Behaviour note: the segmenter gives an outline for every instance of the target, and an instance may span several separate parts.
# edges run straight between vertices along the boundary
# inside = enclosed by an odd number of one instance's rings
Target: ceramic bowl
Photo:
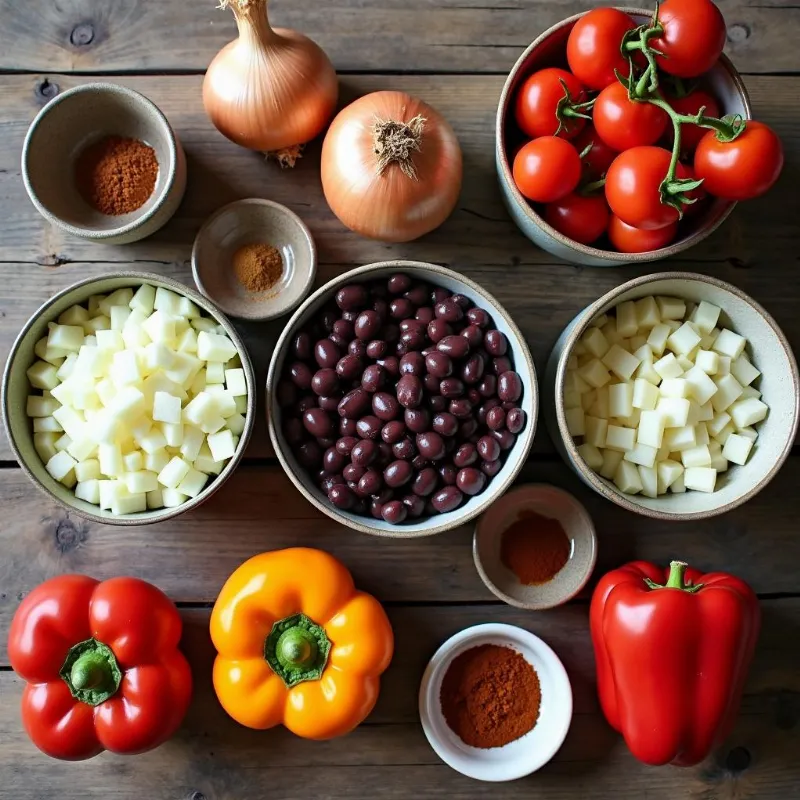
[[[111,83],[88,83],[63,92],[47,104],[34,119],[25,138],[22,155],[22,174],[26,189],[35,207],[50,223],[72,235],[108,244],[125,244],[140,240],[156,232],[173,216],[181,202],[186,186],[186,159],[181,145],[165,116],[149,99],[131,89]],[[87,204],[77,190],[74,178],[74,163],[86,147],[110,135],[138,139],[153,147],[160,167],[154,191],[148,201],[136,211],[118,216],[104,215]]]
[[[729,216],[736,203],[715,199],[703,214],[682,224],[678,238],[666,247],[645,253],[627,254],[575,242],[552,228],[516,187],[512,175],[509,151],[525,140],[515,129],[513,118],[513,104],[517,89],[531,72],[546,66],[566,66],[565,43],[576,21],[588,11],[568,18],[546,30],[523,52],[512,69],[502,89],[496,117],[495,156],[497,171],[504,202],[514,222],[529,239],[546,251],[568,262],[593,267],[617,266],[658,260],[686,250],[708,236]],[[704,82],[720,102],[722,114],[737,114],[746,119],[752,118],[748,94],[740,76],[726,56],[722,55],[717,63],[703,78]],[[652,18],[652,10],[621,8],[640,24]]]
[[[584,482],[603,496],[630,511],[659,519],[688,520],[705,518],[724,513],[744,503],[765,487],[778,471],[792,448],[798,426],[798,400],[800,393],[797,363],[785,336],[770,315],[750,297],[732,285],[701,274],[672,272],[642,276],[619,286],[579,313],[561,334],[548,360],[545,383],[547,397],[545,411],[549,432],[562,456]],[[718,476],[716,490],[711,493],[688,491],[683,494],[668,494],[655,498],[621,493],[612,482],[602,478],[583,461],[567,429],[563,399],[567,362],[574,346],[595,318],[625,301],[638,299],[650,295],[674,296],[697,303],[704,300],[722,308],[719,327],[728,327],[748,339],[748,354],[762,375],[755,383],[769,409],[766,419],[757,425],[758,439],[746,464],[742,466],[731,465],[728,471]]]
[[[210,303],[196,292],[177,282],[157,275],[138,272],[119,272],[79,282],[54,295],[28,320],[12,346],[3,377],[2,390],[2,410],[6,431],[13,451],[21,467],[36,486],[64,508],[92,521],[113,525],[139,525],[160,522],[177,516],[197,507],[217,491],[233,473],[242,457],[253,429],[255,417],[256,388],[254,371],[244,344],[230,322]],[[34,344],[47,333],[48,324],[73,305],[86,302],[91,295],[106,294],[121,288],[136,287],[144,283],[165,288],[189,298],[208,316],[222,326],[236,347],[246,378],[248,392],[245,426],[234,454],[220,474],[212,480],[198,496],[175,508],[167,508],[119,516],[76,498],[72,492],[50,476],[34,447],[31,422],[26,413],[26,399],[31,389],[25,372],[35,360]]]
[[[477,522],[473,539],[473,556],[477,570],[486,586],[500,599],[513,606],[530,610],[543,610],[563,604],[578,594],[586,584],[595,566],[597,547],[594,525],[585,508],[570,494],[556,487],[545,484],[529,484],[514,488],[497,501]],[[548,582],[536,585],[525,585],[501,561],[501,542],[504,532],[526,512],[532,512],[559,522],[570,543],[569,559],[563,568]]]
[[[535,772],[551,760],[563,743],[571,723],[573,707],[572,689],[566,670],[555,652],[542,640],[532,633],[512,625],[491,623],[479,625],[463,630],[446,641],[435,653],[424,672],[419,693],[419,713],[424,733],[434,751],[449,766],[467,776],[481,781],[498,782],[514,780]],[[449,726],[443,716],[440,699],[442,682],[452,661],[462,653],[475,647],[488,644],[509,647],[519,652],[534,667],[541,685],[540,715],[534,728],[522,737],[502,747],[482,749],[466,745]]]
[[[195,281],[200,291],[231,316],[256,320],[267,320],[284,315],[295,309],[305,297],[313,284],[316,272],[316,248],[308,228],[296,214],[284,206],[268,200],[252,198],[231,203],[218,210],[204,223],[195,240],[192,255],[192,268]],[[280,251],[284,267],[282,275],[278,282],[266,292],[249,293],[237,279],[232,267],[233,256],[241,246],[259,243],[270,244]]]
[[[433,264],[398,260],[372,264],[352,270],[335,278],[313,293],[298,309],[287,323],[277,343],[270,363],[267,381],[267,409],[270,438],[282,466],[299,491],[316,507],[338,522],[359,531],[380,536],[403,538],[436,534],[456,527],[473,519],[487,509],[511,484],[524,464],[534,438],[538,411],[538,390],[534,364],[525,339],[503,307],[479,285],[456,272]],[[526,412],[527,422],[511,450],[506,454],[502,469],[487,485],[483,492],[470,498],[456,510],[443,514],[411,520],[398,525],[334,508],[297,460],[282,431],[282,416],[275,391],[294,336],[335,294],[345,284],[371,281],[377,278],[387,278],[397,271],[465,295],[489,312],[496,327],[506,335],[515,369],[521,377],[524,392],[519,406]]]

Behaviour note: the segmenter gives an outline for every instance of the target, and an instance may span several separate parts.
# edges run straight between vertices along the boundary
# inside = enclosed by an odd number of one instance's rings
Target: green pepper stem
[[[285,667],[294,668],[302,668],[307,667],[313,663],[318,653],[318,647],[313,635],[295,626],[286,630],[279,638],[276,648],[276,656]]]
[[[675,588],[683,590],[685,589],[684,578],[685,572],[688,566],[687,562],[675,561],[671,561],[668,579],[665,585],[666,588]]]
[[[73,697],[77,700],[91,706],[96,706],[106,701],[117,692],[124,677],[115,655],[109,646],[95,639],[89,639],[74,645],[69,651],[59,674],[67,685]]]
[[[319,680],[324,672],[331,647],[331,643],[323,627],[312,620],[302,613],[298,613],[275,622],[264,644],[264,657],[271,668],[283,681],[289,689],[303,681]]]
[[[72,666],[70,673],[70,678],[73,685],[78,690],[99,688],[110,682],[111,676],[111,670],[105,658],[93,652],[86,652],[78,658]]]

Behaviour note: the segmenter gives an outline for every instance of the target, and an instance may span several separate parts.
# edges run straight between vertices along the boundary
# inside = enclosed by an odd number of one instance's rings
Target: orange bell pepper
[[[213,683],[219,701],[228,714],[244,726],[262,730],[281,724],[301,737],[322,740],[349,733],[368,716],[378,698],[380,676],[388,666],[394,650],[393,631],[384,610],[375,598],[356,589],[348,569],[326,552],[307,548],[293,548],[259,554],[241,565],[227,580],[212,610],[210,626],[212,640],[218,654],[213,669]]]

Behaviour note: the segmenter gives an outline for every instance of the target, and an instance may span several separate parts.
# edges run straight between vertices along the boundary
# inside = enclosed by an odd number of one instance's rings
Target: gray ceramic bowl
[[[181,202],[186,186],[186,161],[183,149],[165,116],[149,99],[131,89],[111,83],[89,83],[67,90],[48,103],[35,118],[26,135],[22,155],[22,174],[26,189],[35,207],[50,223],[72,235],[109,244],[125,244],[140,240],[156,232],[173,216]],[[85,202],[75,186],[74,167],[76,159],[87,146],[109,135],[138,139],[154,148],[159,165],[159,172],[153,194],[145,204],[134,212],[118,216],[108,216],[97,211]]]
[[[202,226],[196,237],[192,253],[192,268],[195,281],[200,291],[231,316],[256,320],[268,320],[284,315],[295,309],[308,293],[315,279],[317,262],[315,244],[308,228],[296,214],[284,206],[268,200],[252,198],[228,204],[214,213]],[[260,293],[248,293],[237,279],[232,267],[233,256],[241,246],[256,243],[270,244],[280,251],[284,267],[282,276],[271,289]]]
[[[568,18],[546,30],[522,54],[513,67],[503,87],[497,109],[495,146],[496,166],[504,202],[514,222],[529,239],[546,251],[568,262],[593,267],[617,266],[658,260],[686,250],[708,236],[729,216],[736,203],[715,199],[704,213],[682,225],[678,238],[666,247],[645,253],[627,254],[580,244],[553,229],[517,189],[512,177],[509,149],[514,143],[509,141],[508,128],[514,126],[512,104],[518,87],[534,70],[547,66],[566,66],[566,41],[573,26],[588,11]],[[723,114],[738,114],[747,119],[751,118],[750,101],[745,87],[739,75],[727,57],[722,55],[717,63],[704,77],[704,81],[719,100]],[[632,8],[620,8],[641,24],[652,18],[652,11]]]
[[[473,539],[473,558],[479,574],[485,585],[500,599],[513,606],[530,610],[543,610],[563,604],[578,594],[590,578],[596,562],[597,544],[594,526],[589,514],[578,500],[563,490],[547,484],[527,484],[514,488],[497,501],[477,522]],[[501,542],[504,532],[526,512],[533,512],[547,518],[558,520],[570,543],[569,559],[562,569],[548,582],[535,585],[523,585],[514,573],[503,564],[501,557]]]
[[[270,364],[267,381],[267,409],[270,438],[282,466],[299,491],[316,507],[338,522],[361,532],[387,537],[405,538],[437,534],[466,523],[485,511],[510,486],[524,464],[532,444],[536,427],[538,410],[538,389],[534,364],[525,339],[509,315],[495,299],[477,284],[456,272],[433,264],[400,260],[375,263],[352,270],[335,278],[312,294],[300,307],[287,323],[276,345]],[[526,425],[513,447],[506,455],[502,469],[487,485],[486,489],[452,512],[413,520],[397,525],[334,508],[297,460],[282,431],[282,414],[275,392],[294,336],[335,294],[345,284],[371,281],[377,278],[385,278],[397,272],[464,294],[491,314],[496,328],[506,335],[515,370],[519,373],[523,386],[523,396],[520,405],[527,415]]]
[[[91,278],[77,283],[53,296],[28,320],[12,346],[3,377],[2,390],[2,413],[9,441],[19,464],[35,485],[64,508],[92,521],[114,525],[139,525],[164,521],[196,508],[218,490],[232,474],[242,457],[253,429],[255,419],[256,387],[253,367],[243,342],[229,321],[207,299],[180,283],[157,275],[137,272],[118,272],[99,278]],[[208,316],[224,327],[236,348],[245,373],[248,393],[244,428],[234,454],[218,477],[213,479],[198,496],[175,508],[168,508],[118,516],[76,498],[72,492],[50,476],[34,448],[31,422],[26,413],[26,399],[31,390],[26,371],[35,360],[34,344],[47,333],[47,325],[72,305],[85,302],[92,294],[104,294],[126,287],[137,287],[144,283],[165,288],[189,298]]]
[[[744,503],[764,488],[779,470],[792,448],[798,428],[800,385],[796,360],[784,335],[770,315],[751,298],[733,285],[699,274],[672,272],[642,276],[619,286],[579,313],[561,334],[548,360],[545,379],[545,415],[551,436],[563,458],[586,484],[603,496],[630,511],[659,519],[688,520],[705,518],[724,513]],[[596,317],[612,309],[624,301],[638,299],[650,295],[674,296],[698,303],[704,300],[721,308],[720,326],[726,326],[748,339],[748,351],[754,364],[762,373],[757,386],[770,410],[766,419],[757,425],[758,440],[746,464],[742,466],[731,465],[728,471],[719,475],[716,490],[710,493],[695,491],[652,498],[621,493],[612,482],[602,478],[583,461],[567,428],[563,398],[567,362],[574,346]]]

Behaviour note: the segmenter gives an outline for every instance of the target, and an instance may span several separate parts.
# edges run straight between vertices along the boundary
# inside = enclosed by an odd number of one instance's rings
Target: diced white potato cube
[[[745,465],[753,445],[753,440],[747,437],[734,433],[729,436],[722,451],[722,456],[729,461],[739,465]]]
[[[636,334],[639,326],[637,318],[635,301],[627,301],[619,304],[616,308],[616,331],[619,338],[627,338]]]
[[[225,461],[233,456],[235,451],[235,447],[232,434],[230,430],[226,429],[225,430],[212,434],[207,437],[207,444],[215,461]]]
[[[754,428],[750,427],[744,427],[737,431],[738,435],[751,439],[754,443],[758,437],[758,433]]]
[[[751,385],[745,386],[743,388],[742,394],[740,399],[749,398],[753,398],[760,399],[762,395],[760,391],[757,390]]]
[[[633,428],[638,428],[639,422],[640,422],[641,412],[639,409],[632,409],[631,414],[626,416],[613,418],[613,422],[624,427]]]
[[[50,416],[51,417],[38,418],[34,418],[33,423],[33,429],[34,433],[59,433],[63,432],[63,428],[58,421],[54,417]]]
[[[647,346],[648,348],[648,352],[652,353],[647,345],[647,336],[643,335],[638,335],[633,337],[629,340],[630,344],[630,352],[635,355],[640,348]]]
[[[691,319],[702,334],[707,335],[711,333],[715,328],[721,312],[720,308],[706,301],[701,301],[692,314]]]
[[[164,488],[162,491],[162,498],[164,507],[169,508],[177,507],[181,505],[189,499],[187,495],[181,493],[174,489],[168,488]]]
[[[146,494],[142,493],[132,494],[128,492],[125,486],[122,482],[118,482],[117,490],[112,507],[112,513],[117,516],[143,512],[147,510]]]
[[[156,421],[164,422],[173,425],[180,425],[182,416],[181,405],[181,399],[166,392],[156,391],[154,397],[152,419]]]
[[[707,429],[709,434],[712,438],[716,438],[719,434],[731,421],[731,416],[726,412],[722,412],[714,416],[714,417],[711,421],[707,422]]]
[[[193,498],[200,494],[204,487],[208,479],[207,475],[195,469],[190,469],[186,475],[176,488],[181,493]]]
[[[590,362],[581,368],[578,373],[590,386],[598,389],[606,385],[611,379],[611,375],[604,365],[599,359],[593,358]]]
[[[662,413],[665,419],[665,424],[667,428],[682,427],[687,424],[689,409],[689,400],[683,398],[663,397],[657,403],[656,410]]]
[[[129,303],[129,307],[134,310],[138,309],[145,314],[149,316],[153,312],[155,307],[156,287],[149,284],[142,284],[135,292]]]
[[[188,328],[178,337],[177,350],[191,354],[197,354],[197,332],[192,328]]]
[[[598,315],[594,320],[593,319],[591,324],[597,327],[601,327],[609,321],[609,317],[606,313]]]
[[[192,385],[195,377],[202,367],[202,362],[197,358],[185,352],[179,352],[175,354],[175,359],[173,365],[170,369],[165,371],[166,376],[171,380],[187,389]]]
[[[632,407],[642,410],[654,410],[660,396],[659,388],[649,381],[643,378],[636,378],[633,385]]]
[[[585,416],[582,408],[565,409],[565,417],[568,430],[571,436],[576,437],[585,435]]]
[[[744,387],[750,385],[753,381],[761,375],[760,371],[753,366],[745,354],[742,354],[731,362],[731,373],[739,382]]]
[[[72,440],[67,434],[63,434],[55,441],[54,445],[56,452],[67,451],[72,444]]]
[[[701,337],[690,322],[685,322],[675,331],[668,337],[667,346],[672,350],[674,354],[685,356],[701,343]]]
[[[672,428],[665,430],[664,441],[664,445],[670,448],[670,453],[682,451],[696,446],[696,431],[694,427],[690,426],[686,426],[679,428]]]
[[[216,406],[213,395],[204,390],[190,401],[183,410],[183,416],[184,420],[197,427],[201,427],[203,423],[216,415]]]
[[[652,328],[660,323],[661,318],[657,303],[654,297],[648,296],[635,302],[638,325],[641,328]]]
[[[167,446],[179,448],[183,441],[183,424],[181,423],[176,424],[164,423],[160,426],[166,442]]]
[[[729,423],[716,435],[716,440],[722,447],[727,441],[728,437],[737,431],[733,423]]]
[[[610,424],[607,429],[606,438],[606,448],[627,452],[633,449],[635,445],[636,431],[633,429]]]
[[[99,483],[98,479],[90,479],[85,481],[79,481],[74,488],[75,497],[79,499],[98,506],[100,502]]]
[[[36,361],[27,371],[27,377],[32,387],[44,390],[52,390],[59,384],[58,371],[54,365],[44,361]]]
[[[653,368],[660,378],[677,378],[683,375],[683,370],[678,363],[674,353],[669,353],[657,361],[653,364]]]
[[[619,344],[613,344],[602,360],[602,363],[616,375],[621,381],[626,381],[632,377],[640,362],[638,358],[622,349]]]
[[[641,494],[651,498],[656,498],[658,495],[658,484],[657,471],[655,467],[650,467],[639,465],[638,469],[642,486]]]
[[[602,450],[603,463],[599,470],[600,475],[608,480],[612,480],[624,456],[625,452],[607,449]]]
[[[683,378],[666,378],[661,383],[659,387],[659,392],[662,397],[675,397],[684,398],[688,397],[689,391],[687,381]]]
[[[85,419],[82,413],[69,406],[64,405],[53,411],[53,418],[57,420],[67,434],[73,439],[81,438],[84,434],[85,424]]]
[[[597,399],[597,390],[591,388],[589,391],[582,394],[578,394],[579,402],[577,405],[581,407],[585,412],[589,412]]]
[[[235,396],[236,412],[240,414],[245,414],[247,410],[247,396]],[[599,401],[600,394],[600,390],[598,390],[597,396]]]
[[[156,310],[142,323],[142,327],[151,340],[161,342],[169,346],[173,346],[176,342],[176,318],[173,316],[160,310]]]
[[[145,470],[134,472],[126,473],[122,476],[129,494],[134,494],[145,493],[159,489],[157,473]]]
[[[684,482],[684,473],[682,473],[672,484],[669,489],[670,493],[675,494],[685,493],[686,489]]]
[[[146,493],[147,510],[156,510],[164,507],[162,488]]]
[[[76,480],[80,483],[99,479],[101,475],[98,459],[87,459],[76,464],[75,469]],[[99,500],[93,502],[98,505]]]
[[[65,360],[56,373],[58,379],[63,382],[68,380],[73,374],[78,357],[78,353],[70,353]]]
[[[608,396],[609,416],[614,417],[627,417],[633,412],[633,383],[627,382],[610,385],[608,388]]]
[[[197,355],[201,360],[213,362],[226,362],[236,354],[236,348],[227,336],[202,331],[198,336],[198,346]]]
[[[582,398],[587,396],[579,394],[573,387],[565,390],[563,398],[565,408],[581,408],[583,404]],[[206,388],[204,383],[202,388]],[[202,389],[198,390],[202,392]]]
[[[683,466],[687,469],[691,467],[702,467],[709,466],[711,462],[711,457],[709,449],[707,445],[698,445],[698,446],[681,451],[681,459]]]
[[[97,448],[97,443],[87,436],[82,437],[74,440],[66,450],[70,455],[79,462],[92,458],[96,454]]]
[[[732,363],[732,359],[727,356],[719,356],[718,361],[718,367],[717,372],[714,378],[719,378],[726,375],[730,374],[730,368]]]
[[[728,374],[717,378],[715,382],[718,390],[711,399],[712,405],[717,413],[724,411],[736,401],[741,396],[743,388],[732,374]]]
[[[686,468],[683,474],[683,482],[686,489],[692,489],[698,491],[709,492],[713,492],[715,487],[717,472],[712,467],[705,466],[703,467],[696,467]]]
[[[102,474],[109,478],[118,477],[124,474],[125,470],[120,446],[116,443],[101,443],[98,448],[100,470]]]
[[[683,473],[684,469],[683,465],[676,461],[670,459],[659,462],[656,469],[657,473],[658,484],[657,488],[658,494],[664,494]]]
[[[216,330],[216,323],[208,318],[203,317],[191,320],[191,324],[192,328],[199,332],[202,331],[212,332]]]
[[[27,397],[26,406],[26,412],[29,417],[46,417],[50,416],[59,408],[60,404],[57,400],[52,397],[45,397],[38,395],[31,395]]]
[[[135,351],[129,350],[124,350],[113,354],[112,362],[110,370],[110,378],[117,387],[121,387],[140,383],[143,377],[138,362]]]
[[[226,419],[226,427],[236,436],[240,436],[244,430],[246,422],[245,417],[238,413],[236,413]],[[589,418],[585,416],[585,424],[587,440],[588,442],[588,422]],[[605,435],[605,430],[602,431],[603,445],[604,447]],[[598,422],[603,422],[604,421],[598,420]],[[599,431],[595,432],[599,435]],[[596,444],[595,444],[595,446],[601,446]]]
[[[659,296],[656,300],[661,320],[682,320],[686,314],[686,302],[678,298]]]
[[[703,406],[715,397],[719,390],[718,386],[706,372],[698,366],[694,366],[683,375],[689,391],[689,396],[695,399],[699,405]]]
[[[247,396],[247,387],[246,378],[244,370],[240,368],[234,369],[225,369],[225,381],[228,392],[234,397]]]
[[[587,443],[597,448],[601,448],[605,447],[606,434],[608,426],[608,420],[590,416],[584,416],[584,436]],[[236,426],[238,430],[234,430],[230,423],[235,417],[228,418],[228,426],[232,433],[239,435],[243,429],[244,425],[244,417],[237,415],[241,420],[241,427],[237,422]]]
[[[111,325],[110,318],[104,315],[93,317],[86,322],[83,327],[84,332],[91,332],[96,334],[101,331],[106,331],[111,329]]]
[[[59,325],[55,324],[50,328],[48,336],[48,348],[57,348],[66,351],[77,352],[83,344],[85,333],[82,325]]]
[[[166,438],[158,426],[152,426],[146,434],[138,437],[134,437],[137,443],[145,453],[152,453],[167,446]]]
[[[154,305],[155,310],[165,312],[171,315],[180,315],[180,304],[181,296],[163,287],[158,287],[155,294]]]
[[[664,352],[668,338],[671,333],[669,326],[663,323],[659,323],[653,327],[648,336],[647,343],[653,354],[661,357]]]
[[[762,421],[766,416],[768,412],[768,406],[760,400],[755,398],[746,398],[737,401],[730,406],[729,412],[734,423],[737,429],[741,430],[743,428],[750,427]]]
[[[143,468],[149,471],[159,473],[167,466],[171,459],[166,449],[159,449],[151,453],[147,453],[144,455]]]
[[[115,306],[110,309],[111,330],[120,332],[120,336],[124,328],[126,322],[131,314],[131,310],[129,307],[119,306]]]
[[[65,451],[60,451],[50,458],[45,467],[47,472],[57,481],[61,482],[68,478],[73,471],[78,462]]]
[[[697,445],[710,445],[710,435],[709,435],[706,423],[697,423],[695,426],[695,436]]]
[[[709,422],[714,418],[715,414],[713,407],[710,401],[706,403],[701,405],[697,417],[697,422]]]
[[[587,350],[594,356],[600,360],[610,348],[610,344],[599,327],[592,327],[583,335],[582,340]]]
[[[224,364],[221,362],[209,362],[206,368],[206,384],[223,384],[225,380],[225,375]]]
[[[637,441],[639,444],[646,445],[657,450],[662,446],[666,420],[663,414],[656,410],[644,410],[641,414],[638,430]]]
[[[695,359],[695,366],[708,375],[715,375],[719,367],[719,355],[711,350],[700,349]]]
[[[89,317],[89,313],[86,308],[79,305],[74,305],[62,313],[58,318],[58,324],[68,326],[82,326],[84,322],[88,321]]]
[[[733,360],[737,359],[743,352],[746,345],[746,340],[741,336],[726,328],[722,328],[713,345],[712,349],[721,355],[731,358]]]
[[[655,464],[657,452],[657,448],[640,443],[636,443],[634,448],[628,451],[623,455],[626,461],[647,467],[651,467]]]
[[[123,456],[123,465],[126,473],[133,473],[141,471],[144,466],[144,462],[143,453],[137,449]]]
[[[112,353],[122,351],[125,347],[125,343],[120,330],[102,330],[97,332],[96,336],[98,349],[108,351]]]
[[[130,302],[135,294],[131,288],[123,288],[115,291],[103,299],[99,303],[99,311],[109,317],[111,308],[115,306],[125,306],[130,307]]]
[[[111,510],[118,490],[119,481],[113,480],[106,480],[98,479],[99,493],[99,505],[102,510]]]
[[[590,468],[594,470],[599,470],[603,464],[603,455],[597,447],[589,443],[585,443],[576,448],[579,454]]]
[[[197,457],[194,462],[194,468],[206,474],[213,474],[218,475],[224,467],[225,461],[215,461],[206,442],[204,442]]]
[[[168,488],[175,489],[181,482],[191,469],[191,465],[178,456],[172,458],[168,464],[161,470],[157,477],[159,483]]]
[[[35,450],[43,462],[46,463],[56,454],[55,442],[59,438],[57,432],[35,432],[33,435],[33,441]]]
[[[191,425],[185,425],[183,442],[180,449],[183,457],[186,461],[191,462],[195,461],[205,440],[205,434],[198,427]]]
[[[48,337],[44,337],[37,341],[34,347],[34,353],[38,358],[51,364],[57,367],[61,366],[68,352],[63,350],[48,348]]]
[[[726,472],[729,467],[729,461],[723,457],[721,453],[713,454],[712,453],[711,466],[718,474],[722,472]]]
[[[629,494],[637,494],[642,491],[643,487],[637,466],[622,459],[615,473],[613,481],[620,491]]]

